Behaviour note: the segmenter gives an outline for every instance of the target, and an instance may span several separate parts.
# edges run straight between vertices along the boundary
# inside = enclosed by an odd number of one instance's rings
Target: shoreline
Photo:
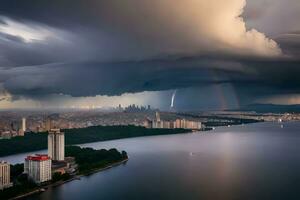
[[[92,169],[92,170],[86,173],[80,174],[78,174],[71,178],[67,180],[49,184],[50,185],[40,186],[39,188],[24,194],[19,195],[8,200],[15,200],[20,199],[34,195],[40,193],[44,192],[48,189],[52,187],[57,187],[69,182],[71,182],[75,180],[80,180],[81,178],[82,177],[89,176],[96,173],[107,170],[114,167],[121,166],[119,165],[124,164],[130,159],[128,158],[117,162],[116,162],[104,167],[96,169]]]
[[[211,127],[207,127],[207,129],[203,130],[194,130],[190,129],[189,132],[176,133],[168,134],[150,135],[145,135],[130,137],[118,138],[114,139],[102,140],[90,142],[85,143],[73,144],[65,145],[68,146],[78,146],[93,143],[104,142],[118,140],[128,139],[135,138],[145,137],[158,136],[169,135],[186,134],[197,132],[208,132],[214,130],[213,128],[220,127],[227,127],[227,125],[223,126],[219,126]],[[39,149],[39,150],[23,152],[15,154],[11,154],[3,156],[0,156],[0,160],[2,158],[19,155],[28,153],[41,151],[48,150],[46,149]],[[264,123],[263,122],[258,121],[260,122],[256,122],[246,123],[249,124]],[[234,125],[229,125],[232,126],[238,126],[243,124],[232,124]],[[15,164],[17,164],[16,162]]]
[[[84,144],[99,142],[103,142],[115,140],[126,139],[140,137],[157,136],[161,135],[165,135],[182,134],[189,133],[192,131],[189,129],[147,129],[143,127],[137,126],[113,126],[109,127],[99,126],[91,126],[91,127],[76,129],[67,129],[64,131],[75,131],[71,133],[65,133],[65,137],[67,137],[67,134],[76,135],[81,138],[83,135],[82,133],[76,133],[76,131],[85,129],[89,134],[89,129],[99,128],[99,130],[93,131],[90,132],[91,135],[103,135],[103,137],[104,138],[98,138],[91,140],[82,140],[74,142],[70,142],[65,145],[68,146],[76,146]],[[0,159],[5,159],[5,157],[14,156],[14,155],[23,154],[30,153],[28,152],[42,151],[47,149],[47,146],[45,146],[33,149],[28,149],[25,146],[22,151],[18,152],[10,152],[10,146],[7,145],[12,142],[16,138],[12,138],[7,140],[0,140],[0,142],[8,142],[4,144],[4,148],[8,148],[8,153],[4,153],[4,154],[0,152]],[[121,133],[120,130],[124,132],[120,135],[111,137],[106,137],[108,136],[103,134],[106,128],[110,128],[113,130],[109,130],[113,135],[113,131],[117,131],[114,133]],[[27,139],[26,137],[34,137],[38,136],[40,137],[44,137],[45,133],[38,133],[34,134],[30,133],[21,138],[21,140]],[[46,136],[45,138],[37,138],[40,139],[47,140]],[[130,132],[135,134],[127,134]],[[94,133],[97,132],[97,134]],[[21,141],[24,142],[26,141]]]
[[[90,142],[83,143],[77,144],[69,144],[65,146],[78,146],[93,143],[102,142],[106,142],[115,140],[119,140],[135,138],[145,137],[158,136],[169,135],[186,134],[196,132],[208,132],[214,130],[213,128],[222,127],[227,127],[227,125],[223,125],[225,126],[221,126],[207,127],[207,129],[203,130],[192,130],[191,128],[189,132],[176,133],[168,134],[150,135],[145,135],[130,137],[118,138],[114,139],[102,140]],[[3,156],[0,156],[0,159],[4,159],[5,160],[4,158],[12,156],[20,155],[33,152],[37,152],[46,150],[48,149],[38,149],[38,150],[22,152],[21,153],[11,154]],[[236,126],[250,124],[263,123],[266,121],[261,121],[257,122],[253,122],[244,124],[233,124],[229,126]],[[16,162],[15,164],[17,164]]]

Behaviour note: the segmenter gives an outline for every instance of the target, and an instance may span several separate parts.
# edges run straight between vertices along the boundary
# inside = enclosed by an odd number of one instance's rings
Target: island
[[[14,183],[14,186],[0,191],[0,199],[11,199],[17,197],[23,197],[38,193],[43,191],[49,187],[51,187],[63,184],[63,183],[78,179],[82,176],[88,175],[93,173],[119,165],[127,162],[128,158],[127,153],[124,151],[119,152],[118,150],[113,148],[108,150],[104,149],[97,150],[90,148],[83,148],[76,146],[66,146],[66,156],[75,158],[76,164],[78,166],[76,171],[72,174],[66,173],[61,173],[57,172],[53,173],[51,182],[46,183],[41,185],[38,185],[28,180],[25,174],[23,173],[24,169],[24,164],[11,165],[11,177]]]
[[[72,129],[67,129],[63,130],[65,133],[65,145],[73,145],[87,143],[110,140],[128,138],[145,136],[164,135],[175,134],[188,133],[192,131],[188,129],[149,129],[139,126],[127,125],[129,126],[93,126],[84,128]],[[0,157],[21,153],[42,150],[47,148],[47,132],[40,133],[28,133],[21,137],[16,137],[9,139],[4,139],[0,140]]]

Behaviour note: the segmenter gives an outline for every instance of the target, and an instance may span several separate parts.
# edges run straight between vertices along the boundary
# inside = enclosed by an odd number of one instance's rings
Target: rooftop
[[[4,161],[0,161],[0,164],[10,164],[8,162]]]
[[[50,159],[51,158],[47,155],[45,154],[34,154],[36,155],[27,156],[26,160],[39,161],[45,161]]]

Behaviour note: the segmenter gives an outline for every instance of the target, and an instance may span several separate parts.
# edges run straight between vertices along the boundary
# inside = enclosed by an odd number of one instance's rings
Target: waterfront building
[[[76,172],[77,171],[78,165],[77,165],[74,157],[65,157],[65,161],[52,161],[52,174],[58,173],[63,174],[67,173],[69,174],[73,174],[73,176]]]
[[[181,120],[180,119],[176,119],[175,124],[175,128],[180,128],[181,126]]]
[[[159,121],[155,120],[153,122],[153,128],[159,128],[157,129],[163,128],[163,121]]]
[[[156,119],[151,122],[151,120],[149,123],[149,119],[146,119],[145,123],[144,121],[144,125],[146,128],[150,128],[167,129],[172,129],[177,128],[186,129],[199,130],[203,129],[202,123],[198,121],[195,121],[183,119],[177,119],[174,121],[168,121],[162,120],[160,119],[160,115],[157,111],[156,114]],[[149,126],[150,123],[153,126]]]
[[[186,127],[186,120],[185,119],[181,119],[180,122],[180,127],[178,128],[182,128],[185,129]]]
[[[64,132],[61,132],[60,129],[52,129],[49,131],[48,138],[48,156],[53,160],[58,161],[62,161],[64,160],[65,152],[65,139]]]
[[[47,155],[43,155],[37,154],[35,155],[28,156],[25,158],[24,169],[24,174],[25,172],[28,176],[28,178],[38,184],[40,184],[44,182],[50,181],[52,177],[51,166],[51,158]]]
[[[162,128],[166,129],[170,129],[171,127],[171,123],[168,121],[162,121],[161,120]]]
[[[3,190],[4,189],[12,186],[12,183],[10,181],[10,164],[4,161],[1,161],[0,164],[0,190]]]
[[[202,125],[202,123],[198,121],[194,121],[183,119],[177,119],[175,122],[175,127],[178,128],[186,129],[199,130],[203,128]]]
[[[197,130],[202,128],[202,123],[201,122],[193,121],[188,121],[187,119],[185,126],[186,129],[190,129]]]

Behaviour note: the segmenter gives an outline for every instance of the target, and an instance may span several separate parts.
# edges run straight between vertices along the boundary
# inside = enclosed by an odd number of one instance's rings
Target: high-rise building
[[[170,129],[171,127],[171,123],[168,121],[161,121],[161,128]]]
[[[65,141],[64,132],[60,132],[60,129],[52,129],[49,131],[48,138],[48,155],[52,160],[57,161],[62,161],[64,160],[65,152]]]
[[[10,164],[4,161],[1,161],[0,164],[0,190],[3,190],[4,189],[12,186],[12,183],[10,181]]]
[[[160,118],[160,114],[157,110],[156,115],[156,121],[159,122],[162,120]]]
[[[186,119],[181,119],[180,122],[180,128],[186,129]]]
[[[181,120],[180,119],[176,119],[175,124],[175,128],[181,128]]]
[[[22,131],[25,132],[26,132],[26,119],[24,116],[22,119]]]
[[[44,155],[36,154],[37,155],[28,156],[25,158],[24,169],[24,174],[25,172],[28,176],[28,178],[38,184],[45,182],[50,181],[52,177],[51,166],[51,160],[49,156],[48,155]]]

